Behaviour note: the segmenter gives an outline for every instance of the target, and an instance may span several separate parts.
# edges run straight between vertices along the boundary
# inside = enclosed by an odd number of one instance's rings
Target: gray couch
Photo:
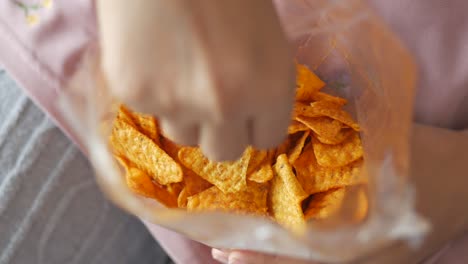
[[[0,264],[13,263],[66,264],[131,263],[171,263],[170,260],[138,220],[118,209],[105,200],[95,184],[90,165],[82,154],[22,92],[8,76],[6,72],[0,69]]]

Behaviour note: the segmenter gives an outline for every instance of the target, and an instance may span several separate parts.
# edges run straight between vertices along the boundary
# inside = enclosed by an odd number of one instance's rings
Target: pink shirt
[[[64,118],[53,103],[69,77],[73,72],[87,45],[97,38],[94,13],[94,4],[92,0],[55,1],[51,0],[26,0],[22,1],[0,0],[0,63],[17,81],[35,102],[45,110],[49,115],[72,139],[76,140],[69,128],[64,125]],[[402,39],[415,56],[420,69],[420,76],[415,111],[417,121],[438,126],[461,129],[468,127],[468,17],[465,12],[468,8],[468,1],[464,0],[369,0],[378,12]],[[200,255],[200,246],[169,231],[153,229],[154,234],[165,249],[170,252],[179,252],[172,257],[180,260],[185,258],[183,252],[190,254],[191,248],[199,248],[195,256]],[[449,245],[430,261],[438,260],[442,263],[455,263],[463,258],[468,258],[468,235]],[[38,8],[32,7],[39,3]]]
[[[72,138],[76,141],[69,128],[64,126],[63,117],[54,104],[58,94],[77,65],[85,48],[97,35],[95,23],[94,1],[88,0],[59,1],[47,0],[26,0],[21,1],[7,0],[0,0],[0,63],[25,90],[35,103],[44,109],[47,114]],[[38,5],[35,11],[34,5]]]

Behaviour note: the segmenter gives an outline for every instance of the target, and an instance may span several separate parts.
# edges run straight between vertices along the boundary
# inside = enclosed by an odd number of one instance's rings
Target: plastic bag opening
[[[124,209],[150,222],[164,226],[210,246],[221,248],[245,249],[309,259],[321,260],[330,262],[350,260],[397,239],[406,239],[413,243],[419,241],[428,230],[429,225],[415,213],[413,191],[408,181],[409,137],[412,114],[412,103],[416,73],[411,57],[398,41],[383,25],[363,1],[276,0],[276,4],[285,32],[297,46],[295,59],[316,72],[327,84],[324,91],[349,99],[347,109],[358,121],[362,128],[361,136],[365,153],[365,172],[369,178],[367,194],[370,202],[367,216],[363,222],[351,224],[345,212],[337,218],[324,223],[310,223],[305,234],[299,237],[267,219],[249,216],[220,213],[191,213],[178,209],[167,209],[154,201],[142,198],[132,193],[127,187],[121,170],[114,160],[108,145],[108,139],[118,103],[110,94],[101,75],[97,48],[91,49],[80,70],[62,95],[59,104],[70,125],[86,146],[100,185],[111,200]],[[357,197],[352,192],[344,209],[353,207]]]

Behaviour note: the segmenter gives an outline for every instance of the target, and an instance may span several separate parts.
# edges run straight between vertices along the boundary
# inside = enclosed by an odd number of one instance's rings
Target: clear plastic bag
[[[412,115],[412,104],[416,73],[411,57],[393,35],[383,25],[363,1],[355,0],[342,1],[322,0],[277,0],[276,4],[284,27],[288,35],[297,45],[296,61],[310,66],[327,84],[325,91],[349,99],[348,111],[354,114],[363,130],[361,135],[365,152],[365,171],[369,179],[369,208],[367,217],[361,224],[351,223],[344,213],[329,223],[318,224],[311,222],[308,226],[307,233],[302,236],[296,236],[272,222],[257,217],[222,213],[205,213],[191,214],[179,209],[168,209],[151,200],[144,199],[134,194],[127,188],[123,174],[113,157],[108,145],[108,138],[118,104],[111,96],[100,75],[97,53],[91,50],[82,67],[61,97],[60,106],[68,120],[87,150],[91,161],[96,171],[98,181],[109,198],[126,210],[146,220],[184,234],[193,239],[213,247],[224,248],[246,249],[303,258],[322,260],[331,262],[350,260],[396,239],[405,239],[411,242],[418,242],[429,228],[428,224],[414,212],[413,193],[408,180],[409,138]],[[343,210],[352,206],[356,199],[350,194]]]

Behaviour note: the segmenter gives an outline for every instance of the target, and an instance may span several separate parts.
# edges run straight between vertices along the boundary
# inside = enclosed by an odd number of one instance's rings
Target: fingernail
[[[230,263],[229,260],[229,254],[220,250],[216,249],[212,249],[212,257],[216,260],[222,263],[226,264]]]

